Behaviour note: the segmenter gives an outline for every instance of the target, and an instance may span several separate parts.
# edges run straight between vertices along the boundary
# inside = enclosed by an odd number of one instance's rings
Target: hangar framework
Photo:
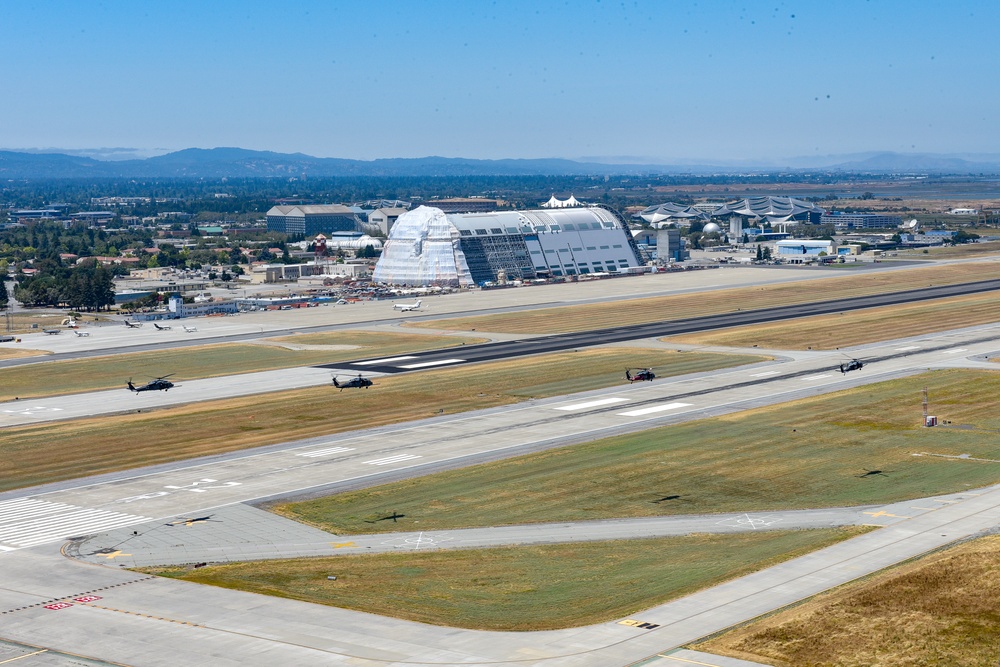
[[[641,265],[641,255],[624,221],[609,207],[594,205],[560,209],[448,214],[436,208],[424,206],[400,216],[392,230],[375,270],[374,279],[379,282],[404,285],[423,285],[446,284],[469,285],[505,279],[514,280],[580,275],[618,271]]]

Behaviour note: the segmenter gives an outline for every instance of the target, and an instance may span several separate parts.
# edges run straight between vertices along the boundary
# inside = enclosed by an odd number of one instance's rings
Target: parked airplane
[[[393,310],[399,310],[405,312],[415,311],[420,309],[422,302],[423,301],[418,299],[415,303],[407,304],[399,303],[393,304]]]
[[[192,326],[190,327],[185,325],[183,328],[185,332],[190,333],[197,332],[197,328]]]
[[[163,331],[167,331],[172,329],[172,327],[170,326],[161,326],[155,322],[154,323],[154,327],[158,330]]]
[[[131,328],[139,328],[143,325],[142,324],[141,322],[131,322],[127,320],[123,320],[126,327]]]
[[[74,330],[74,333],[79,337],[87,337],[91,334],[89,332]]]

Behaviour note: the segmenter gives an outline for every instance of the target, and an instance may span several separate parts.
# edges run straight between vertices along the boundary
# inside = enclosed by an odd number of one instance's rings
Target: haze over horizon
[[[440,156],[482,159],[537,158],[619,161],[630,155],[650,164],[768,161],[874,152],[961,154],[1000,153],[1000,139],[989,112],[1000,96],[991,83],[999,57],[987,48],[1000,3],[962,1],[935,6],[902,2],[776,2],[759,8],[732,2],[511,2],[483,5],[438,0],[418,4],[347,2],[337,6],[303,1],[139,4],[113,0],[96,6],[59,0],[39,4],[14,0],[0,5],[0,19],[8,27],[0,51],[7,67],[2,80],[10,98],[0,110],[0,146],[11,150],[54,149],[109,159],[152,156],[186,148],[223,146],[352,159]]]

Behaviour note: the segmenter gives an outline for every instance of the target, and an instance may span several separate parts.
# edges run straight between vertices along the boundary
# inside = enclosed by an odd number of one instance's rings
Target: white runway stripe
[[[26,498],[0,502],[0,550],[34,546],[40,544],[144,522],[150,518],[141,516]]]
[[[826,374],[820,374],[818,375],[814,375],[801,378],[802,381],[810,381],[822,379],[830,377],[830,375]]]
[[[385,364],[390,364],[395,362],[408,360],[418,358],[415,356],[401,356],[397,357],[387,358],[359,362],[351,365],[358,366],[378,365]]]
[[[556,410],[569,411],[582,410],[605,405],[621,402],[627,402],[628,399],[615,397],[591,401],[583,403],[557,407]]]
[[[634,410],[617,414],[620,416],[627,416],[631,417],[638,416],[642,416],[648,414],[681,408],[690,406],[692,404],[682,403],[669,403],[656,406]]]
[[[465,361],[464,359],[459,359],[448,359],[433,361],[398,366],[399,368],[412,369],[458,363],[461,363]]]
[[[967,351],[967,349],[965,348],[956,348],[958,349],[954,349],[943,351],[942,354],[954,354]]]
[[[908,351],[913,350],[920,349],[920,346],[912,345],[911,346],[907,346],[899,348],[896,348],[896,351]]]
[[[752,374],[751,377],[764,377],[772,375],[778,374],[778,371],[768,371],[756,374]]]
[[[402,454],[375,460],[367,461],[364,463],[371,465],[387,465],[403,461],[421,458],[419,455],[407,454]]]
[[[354,451],[354,448],[344,447],[338,447],[340,446],[330,448],[299,453],[295,455],[302,457],[318,457],[330,455],[343,452]]]

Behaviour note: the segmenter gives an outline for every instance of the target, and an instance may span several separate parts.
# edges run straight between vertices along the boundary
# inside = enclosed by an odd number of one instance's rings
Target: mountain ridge
[[[979,173],[1000,174],[1000,154],[947,154],[871,152],[840,156],[800,157],[774,161],[680,161],[668,164],[581,161],[562,158],[484,159],[431,156],[416,158],[381,158],[369,161],[344,158],[320,158],[301,153],[282,153],[230,147],[209,148],[189,148],[148,158],[119,160],[100,160],[87,156],[53,152],[29,152],[0,150],[0,178],[14,179],[99,178],[228,178],[502,176],[578,176],[680,174],[734,174],[752,172],[922,173],[955,174]]]

